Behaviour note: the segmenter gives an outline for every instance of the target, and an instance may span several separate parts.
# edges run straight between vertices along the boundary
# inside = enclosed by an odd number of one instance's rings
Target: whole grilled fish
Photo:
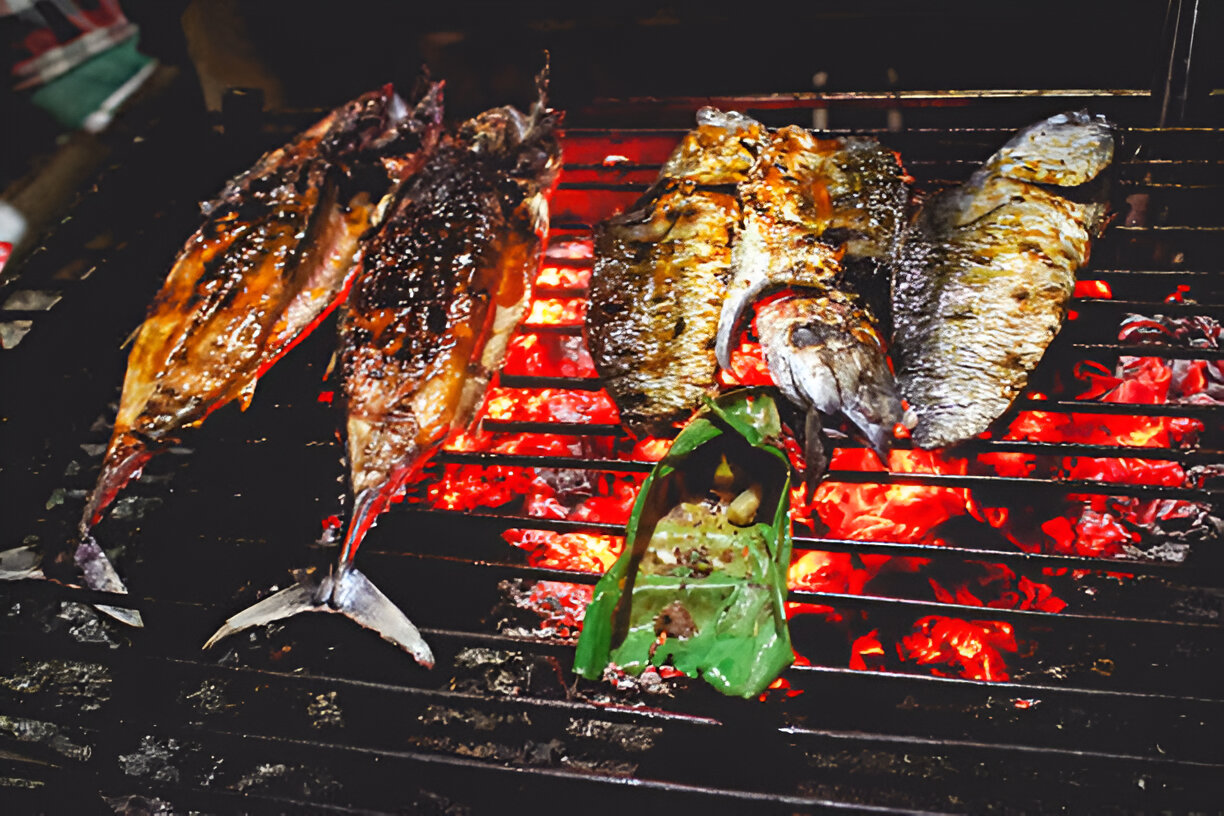
[[[1111,127],[1104,119],[1082,112],[1057,115],[1022,131],[983,164],[963,186],[940,194],[927,204],[906,237],[903,256],[894,273],[894,353],[901,391],[918,416],[912,439],[924,449],[952,445],[978,435],[1007,410],[1061,326],[1074,286],[1076,270],[1087,261],[1092,237],[1103,227],[1106,208],[1101,185],[1093,184],[1113,161],[1114,143]]]
[[[818,415],[844,415],[863,432],[873,447],[883,455],[889,447],[894,425],[902,419],[902,410],[875,317],[846,274],[847,267],[859,268],[867,278],[886,265],[897,242],[908,193],[896,156],[868,138],[820,140],[802,128],[786,127],[771,134],[754,168],[738,186],[744,210],[733,253],[734,275],[721,311],[716,347],[719,364],[729,367],[731,346],[747,309],[756,298],[770,291],[790,286],[796,292],[756,308],[757,331],[772,378],[786,397],[807,412],[806,447],[809,475],[822,469]]]
[[[545,107],[546,72],[539,77],[539,98],[528,116],[511,107],[492,109],[463,124],[455,137],[445,140],[410,184],[375,237],[364,248],[359,275],[341,313],[339,354],[347,415],[346,438],[352,506],[337,567],[318,584],[303,575],[299,583],[230,618],[208,645],[236,631],[307,611],[339,611],[411,653],[420,664],[432,667],[433,655],[413,624],[352,563],[360,544],[379,513],[450,433],[469,425],[493,371],[500,366],[512,332],[523,314],[548,227],[548,199],[560,170],[560,146],[555,132],[561,115]]]
[[[122,487],[139,474],[144,464],[182,429],[200,424],[212,411],[234,400],[249,404],[258,377],[311,329],[341,300],[350,283],[360,236],[368,229],[390,176],[401,178],[413,174],[440,133],[440,86],[435,85],[412,112],[388,85],[340,107],[286,145],[263,156],[252,169],[232,180],[215,200],[202,207],[207,220],[187,241],[134,337],[117,417],[96,487],[89,497],[79,526],[82,539],[76,559],[91,587],[123,592],[122,585],[89,533]]]
[[[595,242],[595,261],[586,326],[588,347],[626,426],[660,436],[685,420],[699,406],[701,395],[714,386],[717,369],[714,347],[720,309],[731,274],[733,236],[742,211],[732,186],[744,180],[754,164],[766,131],[759,123],[741,114],[705,108],[697,113],[697,128],[689,132],[668,159],[651,189],[628,211],[599,225]]]

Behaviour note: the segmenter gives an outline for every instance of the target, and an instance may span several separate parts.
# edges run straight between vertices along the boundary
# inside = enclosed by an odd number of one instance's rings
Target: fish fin
[[[131,345],[139,334],[144,324],[142,323],[135,328],[131,332],[120,345],[120,350],[124,349]]]
[[[258,602],[228,619],[206,643],[203,648],[209,648],[221,640],[240,631],[291,617],[304,612],[326,612],[342,614],[409,653],[422,667],[433,668],[434,656],[418,630],[399,608],[367,578],[355,568],[343,567],[330,573],[320,583],[299,571],[297,583]]]
[[[104,513],[124,486],[141,475],[143,467],[154,455],[146,438],[139,434],[128,432],[113,440],[107,450],[97,482],[87,499],[79,525],[81,537],[87,536],[90,529],[100,521]]]
[[[530,113],[534,124],[539,122],[547,110],[548,94],[550,82],[550,68],[551,54],[546,48],[543,52],[543,66],[535,78],[535,86],[537,94],[537,98],[532,107]]]
[[[738,272],[728,286],[723,302],[716,335],[715,354],[719,366],[726,370],[730,370],[730,358],[732,343],[736,338],[749,306],[771,283],[766,274],[746,274]]]
[[[805,487],[805,499],[808,504],[812,501],[816,488],[828,471],[830,460],[823,432],[823,425],[818,411],[810,409],[806,412],[804,427],[804,470],[802,476]]]
[[[32,546],[23,546],[0,552],[0,581],[13,581],[27,579],[42,579],[46,577],[41,568],[41,556],[36,548]]]
[[[257,378],[252,378],[242,389],[238,397],[240,410],[244,412],[248,409],[253,399],[258,381]]]
[[[127,594],[127,589],[104,552],[91,535],[85,535],[79,543],[75,553],[74,560],[81,572],[86,586],[95,590],[123,594]],[[138,628],[143,627],[143,621],[139,611],[103,604],[94,604],[96,609],[122,623]]]

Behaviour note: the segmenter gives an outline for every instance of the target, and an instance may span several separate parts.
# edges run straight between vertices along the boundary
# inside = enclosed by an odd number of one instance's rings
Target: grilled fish
[[[188,239],[134,338],[117,417],[96,487],[89,496],[80,524],[81,543],[76,559],[91,587],[122,592],[122,585],[89,533],[123,486],[138,475],[146,462],[182,429],[200,424],[212,411],[234,400],[249,404],[258,378],[341,300],[351,280],[359,238],[368,229],[389,176],[402,178],[413,174],[440,133],[440,86],[435,85],[413,111],[387,86],[340,107],[286,145],[263,156],[252,169],[232,180],[215,200],[202,206],[207,221]],[[388,156],[385,171],[379,168],[380,155]]]
[[[714,348],[719,312],[731,272],[733,235],[742,210],[732,186],[746,179],[766,134],[761,124],[741,114],[705,108],[697,113],[697,128],[689,132],[668,159],[651,189],[627,212],[600,225],[595,240],[595,261],[586,326],[588,347],[625,424],[636,431],[662,435],[690,416],[700,403],[700,396],[715,385],[717,369]]]
[[[364,250],[359,274],[341,314],[339,355],[347,415],[346,438],[352,506],[337,567],[317,585],[303,574],[299,583],[234,616],[209,640],[209,645],[234,632],[306,611],[338,611],[412,654],[421,665],[433,666],[432,652],[408,618],[352,564],[364,536],[387,503],[420,468],[449,433],[469,425],[493,372],[501,365],[511,333],[523,315],[548,226],[548,198],[560,171],[560,149],[556,131],[561,115],[545,106],[546,72],[539,77],[539,97],[528,116],[511,107],[492,109],[463,124],[428,160]]]
[[[731,345],[748,308],[756,298],[772,290],[791,287],[796,293],[757,307],[756,328],[772,378],[786,397],[807,412],[805,436],[809,475],[823,469],[819,441],[820,415],[844,415],[863,432],[872,446],[883,455],[889,447],[893,428],[903,414],[875,316],[846,275],[848,266],[861,270],[864,278],[885,266],[895,246],[908,194],[896,157],[868,138],[820,140],[804,129],[787,127],[772,133],[757,163],[739,187],[744,213],[733,255],[734,275],[721,311],[716,347],[719,365],[729,368]]]
[[[1007,410],[1060,328],[1074,286],[1076,270],[1087,262],[1091,240],[1104,225],[1106,210],[1101,180],[1115,153],[1111,126],[1102,118],[1080,112],[1057,115],[1022,131],[986,161],[963,186],[936,195],[925,207],[907,235],[903,255],[894,273],[894,352],[901,391],[918,416],[912,439],[924,449],[953,445],[978,435]]]

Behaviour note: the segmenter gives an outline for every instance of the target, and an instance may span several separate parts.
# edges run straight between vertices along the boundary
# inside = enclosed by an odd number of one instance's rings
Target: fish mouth
[[[828,298],[797,296],[757,305],[757,326],[765,359],[775,383],[787,398],[799,407],[829,416],[843,416],[857,428],[885,463],[892,443],[894,427],[903,420],[903,411],[897,387],[880,342],[876,338],[865,313],[848,304],[836,303]]]

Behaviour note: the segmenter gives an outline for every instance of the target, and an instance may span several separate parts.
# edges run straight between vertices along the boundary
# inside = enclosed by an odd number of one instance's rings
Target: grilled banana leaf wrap
[[[788,510],[790,475],[788,460],[776,443],[782,431],[776,402],[764,389],[743,389],[710,399],[685,427],[642,486],[627,527],[625,551],[596,586],[577,647],[574,671],[589,679],[599,678],[611,662],[632,675],[667,663],[689,676],[700,676],[725,695],[757,696],[794,660],[784,606],[791,542]]]

